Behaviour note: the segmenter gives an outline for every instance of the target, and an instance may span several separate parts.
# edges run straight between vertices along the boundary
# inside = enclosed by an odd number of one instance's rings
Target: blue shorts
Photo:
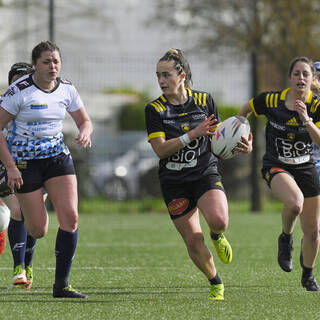
[[[221,177],[218,173],[203,177],[196,181],[186,183],[176,184],[161,184],[161,188],[164,200],[167,206],[171,219],[176,219],[186,214],[197,206],[197,203],[200,197],[206,192],[213,189],[218,189],[224,191],[223,186],[221,182]]]
[[[24,160],[17,160],[16,163],[17,168],[20,170],[24,184],[20,189],[15,190],[15,192],[20,193],[26,193],[34,191],[44,186],[44,182],[51,178],[59,176],[68,175],[74,175],[75,171],[71,154],[60,153],[59,155],[52,157],[44,159]]]

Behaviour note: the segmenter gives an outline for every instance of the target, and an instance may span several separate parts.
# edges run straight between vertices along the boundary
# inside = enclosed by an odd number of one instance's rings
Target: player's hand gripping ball
[[[211,142],[211,149],[214,155],[221,159],[230,159],[237,155],[235,148],[238,144],[242,137],[249,138],[250,128],[249,122],[245,117],[241,116],[234,116],[225,120],[219,125],[215,131],[215,133],[212,137]]]

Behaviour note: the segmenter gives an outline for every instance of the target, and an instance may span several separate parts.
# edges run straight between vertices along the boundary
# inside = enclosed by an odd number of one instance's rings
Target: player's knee
[[[60,228],[68,232],[74,232],[77,230],[78,226],[78,214],[76,210],[72,210],[74,211],[69,211],[67,215],[66,213],[61,220],[60,218]]]
[[[228,218],[223,216],[218,216],[214,219],[213,223],[209,225],[210,229],[210,230],[218,232],[222,232],[227,229],[228,225]]]
[[[22,217],[20,207],[12,207],[14,208],[10,208],[10,212],[11,218],[17,221],[21,221],[22,219]]]
[[[296,199],[296,201],[292,201],[289,206],[290,212],[295,216],[299,216],[301,213],[303,209],[303,202]]]

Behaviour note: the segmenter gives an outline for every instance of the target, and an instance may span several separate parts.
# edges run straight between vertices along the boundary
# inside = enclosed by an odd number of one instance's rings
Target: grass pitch
[[[57,229],[56,216],[51,214],[48,236],[38,241],[34,261],[34,285],[30,292],[17,288],[8,288],[12,274],[12,260],[9,248],[0,257],[0,319],[110,319],[114,320],[175,319],[191,320],[208,319],[244,319],[248,320],[277,319],[320,319],[319,310],[320,293],[306,292],[300,285],[301,270],[299,264],[299,257],[301,232],[298,224],[294,234],[294,270],[290,273],[283,272],[277,264],[277,238],[281,228],[280,214],[266,214],[238,213],[231,206],[230,226],[226,234],[233,248],[233,262],[229,265],[224,265],[218,259],[208,237],[207,227],[203,224],[207,243],[213,253],[218,270],[225,284],[225,301],[208,301],[209,285],[205,277],[197,270],[188,257],[183,241],[175,230],[167,214],[80,214],[78,247],[71,272],[70,281],[73,287],[90,296],[88,300],[55,299],[51,296],[55,269],[54,245]],[[319,269],[316,265],[315,274],[320,281]]]

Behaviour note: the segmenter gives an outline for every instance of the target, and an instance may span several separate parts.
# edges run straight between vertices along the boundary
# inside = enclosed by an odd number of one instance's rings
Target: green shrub
[[[237,115],[239,113],[240,107],[224,105],[222,104],[217,104],[218,106],[218,110],[220,117],[222,121],[230,117]]]

